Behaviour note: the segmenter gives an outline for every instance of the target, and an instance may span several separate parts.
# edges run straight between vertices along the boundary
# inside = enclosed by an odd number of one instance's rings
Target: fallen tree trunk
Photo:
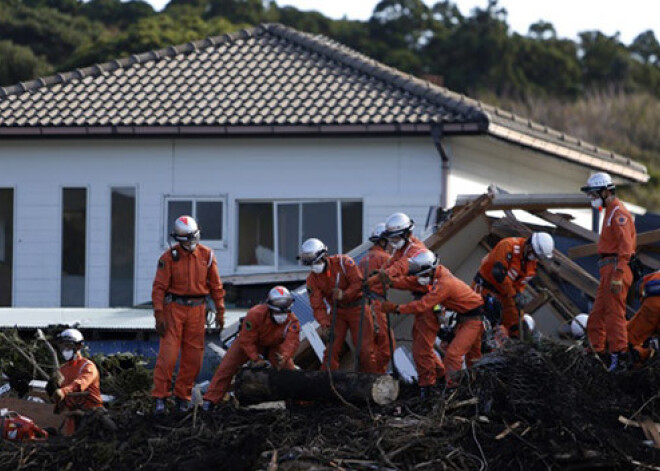
[[[398,381],[388,375],[336,371],[332,373],[332,386],[328,373],[323,371],[285,370],[279,371],[267,368],[251,369],[246,367],[236,376],[235,385],[235,394],[241,405],[246,405],[269,401],[276,401],[289,399],[298,400],[306,400],[341,401],[342,399],[351,403],[363,403],[370,401],[380,405],[391,403],[398,397],[399,389]]]

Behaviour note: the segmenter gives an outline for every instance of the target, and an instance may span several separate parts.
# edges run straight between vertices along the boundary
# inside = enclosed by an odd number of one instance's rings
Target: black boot
[[[627,371],[629,369],[630,363],[629,353],[626,351],[622,352],[611,353],[611,362],[608,369],[609,372],[620,373]]]
[[[427,399],[430,397],[431,393],[431,387],[429,386],[421,386],[420,389],[420,398],[423,399]]]

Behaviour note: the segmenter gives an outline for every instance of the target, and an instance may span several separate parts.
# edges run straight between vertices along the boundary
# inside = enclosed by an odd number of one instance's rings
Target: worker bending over
[[[435,339],[440,326],[435,307],[440,305],[459,314],[454,338],[447,349],[445,358],[447,387],[456,387],[464,356],[468,367],[481,356],[481,342],[483,330],[483,299],[465,283],[456,277],[445,267],[441,265],[433,252],[426,250],[408,259],[409,275],[392,279],[393,287],[400,289],[417,289],[422,286],[425,293],[418,299],[403,305],[397,305],[389,301],[383,302],[383,309],[387,312],[415,315],[413,330],[413,357],[417,368],[422,397],[428,396],[431,388],[444,373],[444,365],[434,350]]]
[[[294,369],[293,357],[299,345],[300,325],[298,319],[291,310],[293,297],[288,289],[282,286],[276,286],[269,291],[265,303],[254,306],[248,312],[240,327],[238,338],[233,342],[216,371],[208,389],[204,396],[203,410],[210,410],[222,400],[230,385],[233,377],[243,364],[250,360],[251,365],[256,367],[265,366],[268,362],[277,369]]]
[[[485,256],[476,275],[472,287],[488,302],[491,295],[501,304],[501,323],[503,334],[509,337],[518,336],[519,327],[523,317],[523,299],[522,294],[528,282],[537,274],[537,259],[546,260],[552,258],[554,247],[554,241],[549,234],[542,232],[535,232],[529,238],[517,237],[504,238]]]
[[[659,347],[658,342],[660,335],[660,270],[645,276],[640,283],[640,296],[642,303],[640,307],[632,319],[627,323],[627,332],[630,351],[636,364],[645,361],[655,354]]]

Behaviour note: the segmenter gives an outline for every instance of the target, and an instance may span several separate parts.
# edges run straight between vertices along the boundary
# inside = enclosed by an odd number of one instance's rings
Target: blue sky
[[[576,39],[579,31],[592,30],[596,29],[611,36],[619,30],[621,40],[626,44],[630,43],[636,35],[649,29],[653,29],[656,37],[660,38],[660,0],[583,0],[500,0],[499,4],[508,10],[508,22],[512,29],[522,34],[526,33],[529,25],[541,19],[552,23],[560,37]],[[303,10],[318,10],[330,18],[368,19],[379,0],[275,0],[279,6],[290,5]],[[454,0],[466,16],[474,6],[483,7],[487,6],[487,0]],[[162,9],[170,0],[147,0],[157,9]],[[437,0],[424,0],[427,4],[432,5]]]

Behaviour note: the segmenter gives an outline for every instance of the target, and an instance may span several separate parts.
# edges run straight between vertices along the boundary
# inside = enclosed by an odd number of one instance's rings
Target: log
[[[237,374],[235,382],[235,395],[241,405],[246,405],[269,401],[292,400],[313,401],[317,400],[337,402],[343,400],[353,403],[360,403],[373,402],[379,405],[389,404],[398,397],[400,383],[389,375],[336,371],[332,373],[333,388],[330,383],[330,379],[327,371],[283,370],[279,371],[271,368],[244,368]]]

